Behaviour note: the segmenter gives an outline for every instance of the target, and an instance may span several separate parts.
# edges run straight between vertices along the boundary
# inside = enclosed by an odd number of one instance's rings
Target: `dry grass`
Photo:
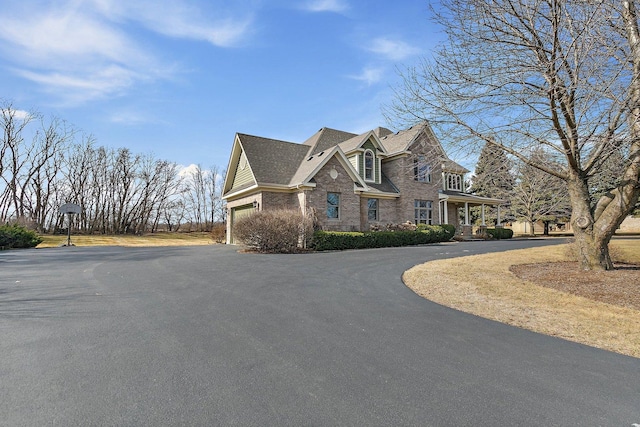
[[[129,235],[71,235],[71,243],[76,246],[115,246],[138,247],[163,246],[179,246],[206,245],[214,243],[209,233],[197,233],[156,233],[139,236]],[[67,243],[67,236],[59,235],[42,235],[43,241],[37,248],[57,247]]]
[[[519,279],[510,269],[513,265],[571,261],[569,245],[561,245],[452,259],[434,261],[409,269],[403,276],[404,283],[418,294],[437,303],[483,317],[542,333],[640,358],[640,329],[638,325],[640,311],[634,307],[598,301],[595,291],[582,296],[558,290],[564,282],[576,281],[584,273],[566,264],[562,280],[557,280],[555,285],[546,282],[542,275],[531,275],[528,280]],[[621,239],[612,241],[613,252],[618,261],[640,265],[640,239]],[[630,279],[636,284],[627,289],[631,291],[640,292],[640,275],[637,270],[622,269],[607,273],[611,289],[619,287],[614,284]],[[632,272],[625,280],[617,276],[620,271],[627,273]],[[597,292],[603,294],[601,286]]]

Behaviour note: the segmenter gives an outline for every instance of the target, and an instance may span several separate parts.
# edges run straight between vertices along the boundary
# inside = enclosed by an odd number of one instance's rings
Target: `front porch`
[[[469,194],[449,191],[443,191],[439,193],[440,213],[440,223],[445,224],[453,224],[456,228],[456,234],[466,239],[474,238],[473,227],[470,220],[470,208],[478,206],[481,207],[481,223],[476,230],[477,235],[484,234],[487,228],[486,219],[486,206],[497,207],[497,217],[496,226],[500,226],[501,221],[500,214],[500,205],[507,203],[504,200],[477,196]],[[460,218],[460,209],[463,213],[463,218]]]

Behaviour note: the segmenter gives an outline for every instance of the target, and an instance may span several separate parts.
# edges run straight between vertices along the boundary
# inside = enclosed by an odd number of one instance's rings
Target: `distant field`
[[[160,246],[175,246],[206,245],[213,244],[210,234],[205,232],[183,233],[162,233],[145,234],[141,236],[129,235],[71,235],[71,243],[76,246],[118,246],[137,247]],[[57,247],[67,243],[67,235],[42,235],[43,242],[36,247],[40,248]]]

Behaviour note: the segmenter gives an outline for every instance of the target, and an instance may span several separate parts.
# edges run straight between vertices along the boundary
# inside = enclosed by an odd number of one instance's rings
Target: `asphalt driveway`
[[[456,243],[418,247],[296,255],[239,254],[230,246],[166,248],[68,248],[0,252],[0,425],[14,426],[73,425],[234,425],[251,426],[420,425],[483,425],[490,426],[591,425],[631,426],[640,422],[640,360],[529,332],[448,309],[418,297],[403,285],[399,276],[406,268],[432,259],[546,244],[541,240]]]

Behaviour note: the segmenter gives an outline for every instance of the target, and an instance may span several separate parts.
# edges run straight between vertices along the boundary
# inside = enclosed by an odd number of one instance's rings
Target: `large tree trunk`
[[[588,189],[586,181],[573,173],[567,181],[568,189],[571,197],[572,205],[572,210],[571,223],[575,240],[575,253],[581,269],[586,270],[608,270],[613,269],[613,265],[609,253],[608,245],[615,227],[609,233],[610,227],[602,229],[598,227],[594,227],[594,219],[590,207]]]
[[[627,39],[630,46],[634,77],[629,86],[629,129],[631,138],[629,162],[623,175],[620,185],[601,198],[592,211],[590,204],[587,180],[574,170],[570,171],[567,182],[572,204],[572,217],[571,221],[575,238],[576,253],[581,268],[585,270],[609,270],[613,268],[608,246],[611,239],[616,230],[635,205],[640,194],[640,185],[638,181],[640,173],[640,38],[634,1],[623,1],[622,15],[626,26]]]

